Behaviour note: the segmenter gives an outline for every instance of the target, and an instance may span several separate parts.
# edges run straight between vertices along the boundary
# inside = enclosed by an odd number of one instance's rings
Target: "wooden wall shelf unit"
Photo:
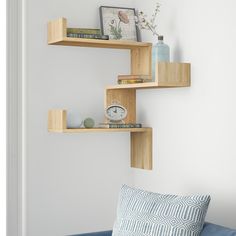
[[[132,84],[112,85],[105,88],[105,107],[111,105],[114,100],[118,100],[121,104],[127,108],[128,114],[124,121],[127,123],[136,123],[136,89],[142,89],[165,88],[182,87],[186,87],[190,86],[190,81],[191,67],[190,63],[157,63],[156,73],[156,77],[154,81],[145,83]],[[126,49],[130,50],[130,71],[131,75],[147,75],[150,79],[152,76],[151,67],[152,63],[151,59],[152,53],[152,44],[144,42],[125,41],[119,40],[102,40],[78,38],[71,38],[67,37],[67,20],[63,18],[48,22],[48,45],[55,45],[89,47],[119,49]],[[66,124],[66,110],[50,110],[48,116],[48,132],[71,133],[96,132],[130,132],[131,150],[131,167],[152,170],[152,128],[146,128],[124,129],[97,128],[87,129],[83,128],[79,129],[68,129]]]

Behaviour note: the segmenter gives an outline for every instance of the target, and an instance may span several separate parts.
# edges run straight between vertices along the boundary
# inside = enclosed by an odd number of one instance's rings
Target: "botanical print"
[[[110,39],[121,40],[132,40],[137,41],[137,34],[136,29],[134,9],[121,8],[105,7],[101,7],[100,9],[102,26],[103,30],[103,34],[111,36],[110,37]]]
[[[123,11],[118,11],[118,14],[119,22],[117,23],[116,19],[112,19],[109,26],[110,26],[110,31],[111,35],[115,38],[113,39],[121,39],[122,37],[122,32],[121,23],[128,24],[129,24],[129,19],[127,14]]]

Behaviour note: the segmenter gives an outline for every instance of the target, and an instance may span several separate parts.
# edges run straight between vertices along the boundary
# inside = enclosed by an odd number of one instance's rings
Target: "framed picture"
[[[138,41],[137,32],[137,28],[135,22],[135,9],[133,8],[113,7],[109,6],[102,6],[98,9],[100,10],[100,14],[101,28],[102,34],[107,35],[109,35],[109,38],[115,40],[129,40]]]

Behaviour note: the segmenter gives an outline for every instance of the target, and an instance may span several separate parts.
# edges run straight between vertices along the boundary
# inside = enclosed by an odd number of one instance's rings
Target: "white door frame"
[[[25,223],[25,213],[26,209],[25,200],[25,161],[25,140],[24,129],[26,120],[25,117],[25,82],[24,84],[25,76],[25,39],[25,0],[7,0],[7,77],[7,236],[26,236]]]

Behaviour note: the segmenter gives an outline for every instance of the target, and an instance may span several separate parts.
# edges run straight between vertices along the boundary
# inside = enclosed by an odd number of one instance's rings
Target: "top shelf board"
[[[73,38],[65,37],[59,40],[51,41],[48,42],[49,45],[54,45],[73,46],[88,47],[105,48],[124,49],[131,49],[141,47],[147,47],[153,45],[149,43],[136,42],[132,41],[106,40],[90,39],[80,38]]]
[[[105,48],[126,49],[131,49],[147,47],[152,47],[152,43],[142,42],[119,40],[101,40],[95,39],[75,38],[71,38],[67,37],[67,19],[63,18],[59,18],[59,19],[52,21],[51,20],[48,24],[48,44],[51,45],[58,45],[71,46],[90,47]]]

